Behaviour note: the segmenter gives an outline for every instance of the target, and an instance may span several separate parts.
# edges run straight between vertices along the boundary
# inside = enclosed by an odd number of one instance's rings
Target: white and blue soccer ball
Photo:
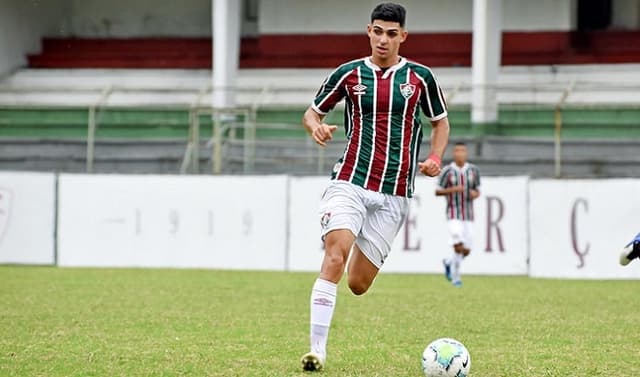
[[[470,354],[464,345],[460,342],[454,339],[446,338],[442,338],[434,341],[427,346],[422,355],[422,366],[425,377],[468,377],[471,364]]]

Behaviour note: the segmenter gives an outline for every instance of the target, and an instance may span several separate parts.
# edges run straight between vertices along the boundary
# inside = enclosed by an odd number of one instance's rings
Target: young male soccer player
[[[345,99],[345,130],[348,141],[343,154],[333,168],[332,179],[321,200],[320,213],[325,254],[320,273],[312,288],[310,304],[310,331],[311,351],[302,357],[303,369],[311,371],[323,368],[326,358],[326,344],[336,301],[337,286],[346,268],[348,272],[348,284],[354,295],[362,295],[369,289],[390,251],[392,242],[406,217],[409,199],[412,195],[414,176],[416,169],[428,176],[436,177],[440,172],[441,157],[448,142],[449,128],[445,100],[437,81],[430,69],[399,56],[400,45],[406,40],[405,9],[399,4],[386,3],[376,6],[371,15],[371,23],[366,27],[372,55],[342,64],[326,78],[311,105],[304,115],[302,123],[316,143],[324,147],[338,127],[323,122],[325,115],[341,100]],[[422,127],[419,115],[420,110],[429,118],[432,126],[430,156],[423,162],[417,163],[422,134]],[[345,265],[350,254],[349,265]]]
[[[450,235],[450,242],[453,247],[453,252],[451,257],[444,260],[445,274],[448,280],[458,287],[462,285],[460,273],[460,266],[464,257],[468,256],[472,248],[472,225],[474,218],[473,201],[479,197],[480,175],[478,168],[467,161],[468,155],[467,146],[460,142],[455,144],[453,152],[453,162],[443,168],[439,178],[436,195],[446,197],[446,210]]]
[[[638,233],[633,240],[626,245],[622,252],[620,256],[620,260],[619,261],[622,266],[628,265],[633,259],[640,258],[640,233]]]

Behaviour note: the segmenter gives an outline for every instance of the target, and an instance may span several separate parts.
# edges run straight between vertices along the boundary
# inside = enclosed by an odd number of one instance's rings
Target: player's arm
[[[318,145],[326,146],[326,142],[332,139],[332,134],[337,128],[337,126],[324,123],[325,115],[339,102],[347,95],[343,85],[344,81],[351,71],[343,65],[335,70],[324,80],[311,105],[305,112],[303,116],[302,121],[304,127]]]
[[[440,174],[441,160],[447,145],[449,138],[449,124],[447,116],[437,120],[431,121],[432,128],[431,137],[431,150],[428,158],[423,162],[419,164],[420,171],[427,176],[434,177]]]
[[[304,127],[318,145],[326,146],[326,142],[332,139],[332,134],[338,127],[334,125],[328,125],[323,122],[325,116],[317,113],[311,106],[304,113],[302,121]]]
[[[452,186],[449,180],[449,177],[451,173],[451,169],[447,166],[442,171],[438,180],[438,185],[435,192],[435,196],[444,196],[455,193],[462,192],[465,188],[461,185]]]
[[[440,174],[441,166],[441,160],[448,143],[449,135],[449,126],[446,102],[442,91],[433,73],[429,70],[423,70],[419,73],[422,79],[423,87],[421,91],[420,105],[424,114],[429,118],[432,126],[431,137],[431,150],[428,158],[423,163],[419,164],[420,171],[424,174],[428,176],[434,177]]]
[[[445,196],[450,194],[462,192],[465,188],[461,185],[457,185],[459,186],[455,186],[447,188],[440,188],[436,189],[435,195],[438,196]]]
[[[473,189],[470,190],[470,198],[473,200],[477,199],[481,195],[479,190],[480,184],[480,174],[478,169],[476,167],[474,176],[475,178],[473,184]]]

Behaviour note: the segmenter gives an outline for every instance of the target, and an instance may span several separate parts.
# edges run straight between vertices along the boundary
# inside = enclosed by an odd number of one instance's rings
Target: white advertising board
[[[320,234],[321,232],[319,209],[320,200],[326,188],[330,181],[330,177],[291,177],[290,186],[289,216],[290,220],[288,268],[293,271],[319,271],[321,266],[324,253]]]
[[[640,229],[640,180],[620,180],[536,180],[531,182],[530,189],[531,260],[530,271],[531,277],[559,278],[593,278],[597,279],[620,278],[640,278],[640,265],[633,263],[625,268],[618,265],[618,254],[621,249]]]
[[[54,250],[55,222],[55,177],[53,173],[33,173],[1,172],[0,177],[0,263],[31,264],[55,264]]]
[[[60,266],[172,267],[278,270],[285,269],[287,176],[254,177],[148,176],[102,175],[74,175],[64,174],[59,177],[59,204],[58,261]]]
[[[481,274],[522,275],[527,274],[527,191],[528,177],[486,177],[482,179],[480,190],[481,195],[474,203],[473,244],[472,253],[465,259],[461,268],[462,274]],[[435,197],[436,180],[417,176],[415,193],[407,220],[396,239],[389,257],[383,269],[390,272],[420,272],[439,273],[443,271],[442,260],[452,254],[452,248],[449,241],[444,197]]]
[[[482,196],[476,201],[474,230],[475,246],[471,256],[466,259],[463,268],[463,273],[486,274],[527,274],[527,177],[498,178],[483,178],[481,190]],[[417,176],[415,195],[407,221],[395,239],[392,252],[381,271],[389,272],[421,272],[438,273],[442,271],[442,259],[451,254],[446,223],[444,199],[435,196],[435,180]],[[296,271],[319,271],[323,253],[320,238],[320,217],[318,213],[319,201],[329,181],[326,177],[290,178],[290,197],[289,269]]]

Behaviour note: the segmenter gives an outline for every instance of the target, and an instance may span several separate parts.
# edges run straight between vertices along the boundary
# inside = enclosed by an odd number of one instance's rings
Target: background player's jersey
[[[402,58],[398,64],[383,70],[372,63],[368,57],[343,64],[330,74],[323,83],[312,105],[315,111],[323,115],[330,111],[340,100],[345,99],[345,130],[348,140],[344,153],[334,168],[332,179],[346,181],[373,191],[408,197],[412,196],[414,178],[422,135],[422,127],[419,114],[420,108],[430,120],[435,121],[447,116],[446,105],[442,91],[435,77],[429,68]]]
[[[478,190],[480,183],[480,176],[479,169],[471,163],[467,163],[461,168],[453,162],[444,167],[439,177],[438,182],[439,187],[443,189],[449,188],[461,185],[464,187],[464,191],[459,193],[453,193],[446,196],[447,205],[446,210],[448,219],[453,219],[470,221],[474,220],[473,200],[471,199],[470,190]]]

